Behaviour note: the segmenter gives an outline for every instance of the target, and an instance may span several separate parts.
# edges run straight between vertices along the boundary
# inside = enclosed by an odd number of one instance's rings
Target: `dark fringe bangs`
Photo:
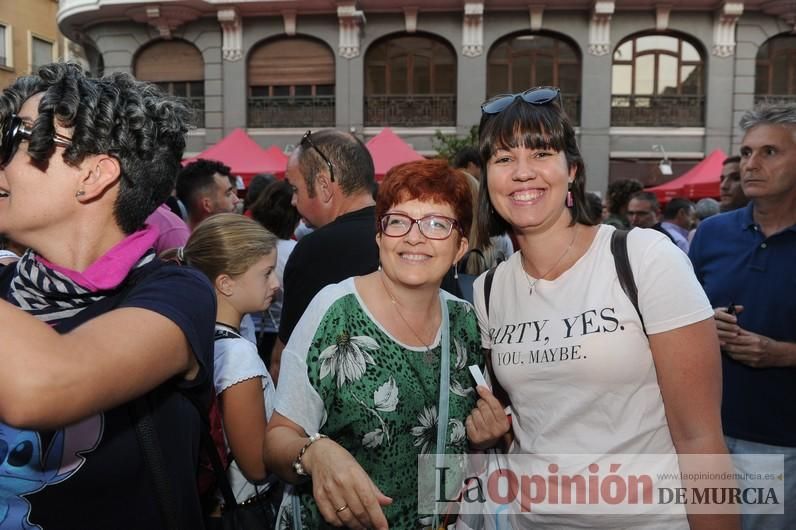
[[[484,166],[498,148],[515,148],[521,145],[529,149],[546,150],[552,149],[558,152],[566,152],[567,129],[572,129],[568,119],[556,103],[541,105],[533,105],[525,102],[518,97],[508,108],[496,115],[483,115],[480,128],[481,132],[479,140],[481,156]]]

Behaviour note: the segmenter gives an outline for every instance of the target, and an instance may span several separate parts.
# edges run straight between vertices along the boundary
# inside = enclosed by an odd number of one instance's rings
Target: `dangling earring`
[[[382,270],[382,267],[379,259],[377,270],[380,271]]]
[[[458,275],[458,268],[457,263],[454,262],[453,264],[454,272],[454,279],[458,280],[459,276]]]
[[[572,183],[569,183],[568,188],[568,190],[566,200],[566,206],[571,209],[574,205],[574,200],[573,195],[571,189]]]

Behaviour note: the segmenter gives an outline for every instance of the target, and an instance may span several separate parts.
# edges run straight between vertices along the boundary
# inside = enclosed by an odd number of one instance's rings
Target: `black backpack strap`
[[[627,239],[629,230],[624,230],[616,229],[613,233],[611,239],[611,251],[614,257],[615,266],[620,285],[632,303],[639,317],[644,332],[646,335],[646,329],[638,301],[638,291],[630,264],[627,245]]]
[[[485,277],[484,286],[484,294],[485,308],[487,319],[489,315],[489,310],[491,290],[492,285],[497,265],[488,270]]]
[[[510,400],[507,393],[500,383],[495,374],[492,365],[491,350],[484,350],[485,363],[488,374],[489,374],[493,393],[498,399],[504,407],[511,405]],[[485,277],[484,286],[484,300],[488,328],[488,323],[490,300],[492,286],[495,272],[497,268],[500,264],[498,264],[488,270]]]
[[[176,530],[180,528],[177,516],[178,511],[174,488],[171,487],[171,481],[165,469],[165,460],[157,434],[148,397],[149,393],[131,402],[131,407],[137,440],[152,481],[162,520],[168,530]]]

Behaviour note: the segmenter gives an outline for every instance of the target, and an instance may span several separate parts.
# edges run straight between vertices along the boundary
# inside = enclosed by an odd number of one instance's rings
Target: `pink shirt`
[[[165,250],[178,247],[185,245],[190,235],[190,230],[186,224],[180,217],[176,215],[165,205],[160,205],[147,219],[145,224],[154,227],[158,230],[159,235],[154,245],[155,251],[159,254]]]
[[[63,274],[79,285],[93,292],[112,289],[120,285],[136,262],[153,246],[158,234],[157,229],[150,225],[126,237],[93,263],[84,272],[76,271],[52,263],[39,255],[35,258],[46,266]]]

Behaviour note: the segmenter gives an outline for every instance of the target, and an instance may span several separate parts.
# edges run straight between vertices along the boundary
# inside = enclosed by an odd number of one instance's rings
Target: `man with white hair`
[[[734,456],[736,465],[742,473],[761,473],[761,468],[749,465],[755,460],[737,455],[766,454],[784,455],[784,498],[778,500],[785,508],[781,515],[756,515],[744,513],[744,529],[796,529],[796,427],[796,284],[793,273],[796,260],[796,106],[763,107],[747,112],[739,122],[744,134],[740,150],[741,185],[750,202],[746,207],[714,216],[701,223],[691,245],[690,254],[696,273],[715,309],[715,318],[723,353],[723,387],[722,420],[728,448]]]

